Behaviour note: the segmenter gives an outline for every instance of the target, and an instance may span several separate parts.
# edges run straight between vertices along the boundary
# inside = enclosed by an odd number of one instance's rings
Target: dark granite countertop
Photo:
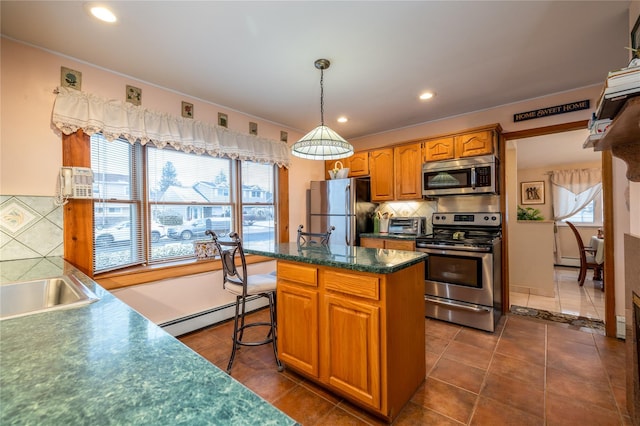
[[[198,425],[224,424],[243,425],[291,425],[297,423],[192,350],[132,309],[59,257],[0,262],[0,284],[74,274],[101,299],[97,302],[73,309],[46,312],[0,321],[0,424],[64,425],[93,424],[135,425],[142,424],[175,425],[181,424]]]
[[[428,255],[419,252],[372,248],[354,247],[335,245],[324,246],[316,245],[304,247],[300,247],[295,243],[289,243],[252,245],[251,243],[244,243],[244,249],[246,253],[318,265],[371,273],[386,274],[395,272],[423,261]]]

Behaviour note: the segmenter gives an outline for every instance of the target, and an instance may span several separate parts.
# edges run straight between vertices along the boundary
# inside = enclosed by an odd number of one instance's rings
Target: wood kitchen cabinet
[[[491,130],[483,131],[463,134],[455,136],[455,153],[457,158],[461,158],[482,155],[492,154],[494,152],[495,136],[494,138],[495,132]]]
[[[422,199],[422,190],[421,186],[422,172],[422,143],[414,143],[414,144],[398,146],[394,148],[393,157],[394,159],[395,200],[411,200]]]
[[[367,151],[353,153],[353,156],[338,160],[325,160],[325,179],[330,180],[329,171],[335,168],[336,161],[340,161],[345,168],[350,168],[349,177],[369,176],[369,156]]]
[[[425,162],[442,160],[455,159],[454,148],[454,137],[446,137],[426,141],[424,145],[424,154],[423,159]]]
[[[499,125],[492,126],[466,132],[428,140],[424,141],[423,156],[424,162],[455,159],[496,153],[497,142],[500,129]]]
[[[415,241],[411,240],[388,239],[380,238],[372,238],[362,237],[360,241],[360,246],[364,247],[389,249],[411,251],[415,251]]]
[[[286,363],[313,377],[319,377],[319,341],[318,337],[319,327],[319,308],[317,272],[317,267],[290,263],[279,263],[277,273],[278,279],[277,288],[278,346],[279,358]]]
[[[277,289],[278,349],[280,358],[287,366],[355,403],[389,420],[394,419],[424,379],[425,372],[424,349],[424,262],[419,263],[393,273],[383,274],[364,272],[278,259],[277,270]]]
[[[369,166],[370,170],[371,202],[393,201],[395,197],[394,164],[393,158],[394,148],[386,148],[384,149],[374,150],[369,152]]]

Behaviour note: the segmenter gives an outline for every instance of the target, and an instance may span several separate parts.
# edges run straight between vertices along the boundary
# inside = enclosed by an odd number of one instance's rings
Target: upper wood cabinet
[[[414,143],[416,144],[398,146],[394,148],[394,164],[395,172],[394,176],[395,184],[395,200],[401,200],[422,199],[421,183],[422,143]]]
[[[494,152],[495,132],[493,131],[481,131],[479,132],[469,133],[455,136],[455,153],[458,158],[491,154]]]
[[[423,156],[423,162],[444,160],[469,157],[496,153],[497,148],[498,136],[501,130],[499,125],[494,125],[489,128],[482,128],[472,131],[428,140],[424,141]]]
[[[337,161],[341,162],[344,168],[350,168],[349,177],[369,176],[369,159],[368,152],[364,151],[354,153],[352,156],[338,160],[325,160],[325,179],[330,180],[329,171],[334,168]]]
[[[424,145],[424,156],[423,160],[426,162],[430,161],[445,160],[454,158],[454,137],[444,137],[446,138],[441,138],[429,140],[426,141]]]
[[[350,171],[349,176],[355,177],[362,176],[369,176],[369,157],[368,152],[355,152],[352,156],[348,158],[349,162]]]
[[[375,202],[386,201],[393,201],[395,196],[394,175],[394,162],[393,160],[394,148],[386,148],[384,149],[374,150],[369,152],[370,183],[371,189],[371,201]]]

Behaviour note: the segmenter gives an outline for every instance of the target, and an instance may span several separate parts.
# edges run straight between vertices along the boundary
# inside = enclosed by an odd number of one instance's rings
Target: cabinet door
[[[324,299],[324,322],[322,339],[323,355],[323,379],[333,386],[350,395],[363,403],[375,408],[380,408],[381,395],[380,358],[381,354],[380,329],[380,308],[372,304],[361,302],[356,299],[343,297],[336,294],[325,294]]]
[[[278,280],[277,287],[277,309],[278,351],[280,360],[314,377],[319,377],[319,368],[318,329],[319,325],[318,292],[312,287],[306,287],[294,285],[284,280]]]
[[[394,148],[395,184],[395,199],[399,200],[418,199],[422,198],[421,180],[422,152],[422,143],[401,146]]]
[[[376,238],[368,238],[364,237],[360,239],[360,247],[377,248],[384,248],[384,239]]]
[[[360,152],[358,153],[354,153],[349,159],[349,164],[350,170],[349,177],[365,176],[369,176],[369,163],[368,152]]]
[[[456,136],[455,139],[456,146],[455,151],[457,157],[466,157],[490,154],[493,153],[494,139],[494,131],[487,131],[475,132]]]
[[[373,202],[382,201],[390,201],[394,200],[394,177],[393,148],[374,150],[369,153],[369,162],[371,181],[371,198]]]
[[[454,137],[446,137],[437,139],[427,140],[424,145],[424,155],[423,159],[425,162],[452,159],[454,158]]]
[[[400,250],[411,251],[415,251],[415,241],[395,240],[390,239],[385,241],[385,248],[388,249]]]

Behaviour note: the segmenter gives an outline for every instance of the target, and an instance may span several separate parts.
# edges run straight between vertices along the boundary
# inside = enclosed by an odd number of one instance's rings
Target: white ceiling
[[[625,66],[629,58],[628,1],[282,1],[164,1],[105,1],[120,19],[113,25],[103,24],[88,16],[81,1],[5,1],[0,1],[2,34],[147,82],[305,132],[320,122],[319,87],[320,73],[313,65],[316,58],[328,58],[333,64],[325,73],[325,122],[345,137],[353,138],[596,84],[602,84],[608,71]],[[432,101],[422,102],[417,99],[419,92],[429,89],[438,93]],[[346,125],[334,122],[340,114],[350,118]]]

